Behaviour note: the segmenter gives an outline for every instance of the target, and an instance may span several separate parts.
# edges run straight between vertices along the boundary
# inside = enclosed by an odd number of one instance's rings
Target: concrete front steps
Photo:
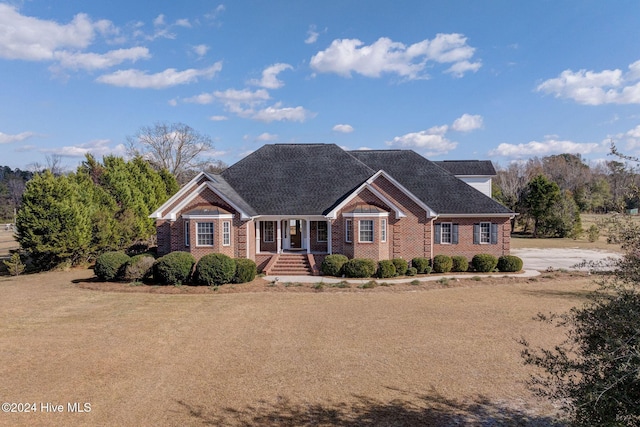
[[[307,254],[298,254],[282,253],[274,256],[267,266],[265,273],[272,276],[313,276],[314,272],[308,256]]]

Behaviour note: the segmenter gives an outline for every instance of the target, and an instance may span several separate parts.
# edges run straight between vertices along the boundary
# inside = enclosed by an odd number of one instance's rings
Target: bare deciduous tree
[[[181,123],[175,123],[169,124],[160,122],[150,126],[143,127],[132,137],[128,137],[128,154],[132,156],[140,155],[152,164],[156,169],[165,169],[172,173],[180,183],[183,183],[190,169],[202,169],[208,160],[202,157],[209,151],[213,149],[212,140],[207,136],[199,133],[188,125]]]

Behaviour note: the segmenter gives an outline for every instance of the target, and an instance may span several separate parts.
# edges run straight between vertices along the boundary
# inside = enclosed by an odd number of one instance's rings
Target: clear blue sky
[[[159,121],[184,123],[211,137],[216,149],[208,155],[231,164],[266,143],[335,143],[347,149],[410,148],[431,159],[490,159],[504,166],[511,161],[566,152],[579,153],[590,160],[606,159],[611,137],[626,153],[640,155],[640,3],[636,1],[526,1],[349,1],[345,0],[235,1],[84,1],[0,0],[0,165],[24,168],[34,162],[45,163],[45,155],[60,154],[68,167],[74,168],[87,151],[97,155],[124,154],[124,142],[140,128]]]

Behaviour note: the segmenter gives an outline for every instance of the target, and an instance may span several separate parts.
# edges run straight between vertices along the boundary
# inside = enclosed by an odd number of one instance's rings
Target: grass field
[[[538,311],[564,311],[581,302],[592,281],[586,277],[555,273],[529,279],[466,280],[453,287],[397,291],[392,288],[351,292],[273,292],[224,294],[168,295],[95,291],[80,287],[92,277],[90,269],[0,278],[0,395],[5,402],[36,403],[37,413],[0,413],[0,425],[125,425],[336,426],[495,425],[556,425],[553,406],[532,396],[525,386],[530,370],[522,365],[516,340],[524,335],[533,343],[549,346],[561,340],[563,331],[531,320]],[[69,413],[67,403],[90,403],[91,413]],[[63,405],[63,413],[43,412],[41,404]]]

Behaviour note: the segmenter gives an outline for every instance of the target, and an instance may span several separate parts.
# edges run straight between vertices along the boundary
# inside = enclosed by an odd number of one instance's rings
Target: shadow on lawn
[[[362,396],[354,395],[354,399],[348,403],[293,403],[288,399],[279,396],[276,403],[260,401],[254,406],[248,406],[244,409],[224,408],[212,410],[199,405],[190,404],[180,400],[176,402],[190,415],[206,425],[242,426],[246,427],[261,426],[271,427],[282,426],[340,426],[344,427],[369,426],[397,426],[401,427],[428,426],[548,426],[560,427],[566,425],[552,417],[537,415],[519,405],[511,405],[507,402],[493,402],[481,396],[468,403],[445,398],[435,393],[427,394],[384,402]]]

